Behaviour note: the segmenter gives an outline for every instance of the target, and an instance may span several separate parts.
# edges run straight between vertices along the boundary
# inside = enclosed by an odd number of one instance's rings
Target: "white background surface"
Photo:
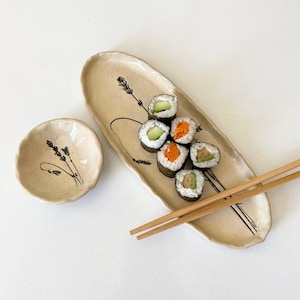
[[[80,81],[82,67],[89,57],[99,52],[110,50],[124,51],[142,58],[169,78],[189,95],[209,116],[242,154],[258,175],[298,158],[300,146],[299,130],[300,126],[300,2],[295,0],[225,1],[177,1],[139,1],[63,0],[42,1],[0,0],[0,75],[1,121],[0,280],[0,300],[97,299],[300,299],[300,243],[299,226],[300,218],[300,182],[295,181],[268,193],[272,209],[273,225],[266,241],[244,250],[234,250],[210,242],[185,225],[138,242],[128,234],[129,230],[167,212],[161,204],[122,162],[106,141],[86,108]],[[30,197],[19,184],[15,176],[15,157],[20,141],[35,126],[44,121],[61,117],[80,118],[97,131],[103,144],[105,162],[100,181],[94,190],[77,202],[59,206],[50,206]]]

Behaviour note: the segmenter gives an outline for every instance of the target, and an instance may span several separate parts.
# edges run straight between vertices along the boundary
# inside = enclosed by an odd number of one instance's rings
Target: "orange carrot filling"
[[[174,139],[178,139],[186,135],[189,131],[189,123],[185,121],[181,121],[183,122],[178,122],[176,125],[176,129],[174,131]]]
[[[168,146],[164,153],[164,155],[170,162],[174,162],[179,156],[180,155],[180,151],[176,144],[174,142],[170,142]]]

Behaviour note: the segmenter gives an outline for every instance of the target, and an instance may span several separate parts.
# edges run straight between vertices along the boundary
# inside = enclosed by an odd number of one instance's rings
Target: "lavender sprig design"
[[[142,101],[138,98],[135,95],[132,88],[131,89],[128,83],[125,79],[124,77],[120,76],[117,78],[117,82],[118,80],[120,86],[122,86],[123,90],[128,94],[132,95],[135,100],[136,100],[138,105],[141,106],[148,114],[148,112],[145,106],[144,106]]]
[[[85,182],[84,181],[79,172],[78,169],[72,159],[68,148],[67,146],[61,149],[63,153],[61,153],[59,149],[52,141],[48,140],[46,142],[49,148],[53,149],[54,153],[54,155],[58,156],[59,160],[65,163],[65,167],[62,167],[56,164],[48,162],[43,162],[39,165],[42,171],[46,171],[51,174],[58,176],[62,173],[66,174],[72,178],[76,184],[76,186],[81,185]],[[56,169],[51,169],[54,167]]]

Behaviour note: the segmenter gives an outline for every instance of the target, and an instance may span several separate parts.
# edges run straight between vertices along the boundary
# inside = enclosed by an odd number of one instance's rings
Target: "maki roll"
[[[163,121],[169,121],[175,118],[178,108],[178,102],[176,97],[171,95],[165,94],[161,94],[153,97],[149,105],[148,110],[149,118],[152,119],[157,119]]]
[[[182,170],[176,173],[175,180],[175,182],[176,190],[180,197],[187,201],[195,201],[199,199],[203,191],[204,186],[205,182],[205,178],[203,174],[200,170],[195,169],[193,170]]]
[[[189,144],[191,143],[193,139],[197,129],[197,125],[195,121],[192,119],[188,117],[177,117],[172,121],[171,126],[171,130],[170,132],[171,136],[175,142],[182,144]]]
[[[178,171],[183,167],[185,162],[188,155],[189,150],[187,148],[172,141],[167,141],[163,146],[157,153],[157,162],[158,168],[160,171],[162,173],[166,176],[172,178],[174,177],[177,171]]]
[[[168,126],[161,122],[157,120],[152,119],[147,121],[143,123],[138,132],[138,136],[142,146],[144,149],[150,152],[155,152],[160,149],[165,142],[169,134],[169,132],[170,128]]]
[[[192,162],[195,168],[196,167],[202,169],[206,169],[214,167],[218,165],[220,160],[220,153],[219,149],[215,146],[211,144],[203,142],[196,142],[191,146],[190,151],[190,157]]]

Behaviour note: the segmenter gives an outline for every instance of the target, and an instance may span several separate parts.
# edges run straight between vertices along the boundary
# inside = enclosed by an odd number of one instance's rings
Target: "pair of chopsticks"
[[[168,214],[158,218],[134,229],[129,232],[132,235],[145,232],[137,236],[138,240],[142,239],[163,231],[174,227],[184,223],[190,222],[197,219],[215,212],[221,209],[242,201],[253,196],[263,193],[278,186],[300,177],[300,170],[262,185],[263,182],[267,181],[294,169],[300,166],[300,159],[297,160],[259,176],[253,178],[246,182],[207,198],[183,208],[178,209]]]

